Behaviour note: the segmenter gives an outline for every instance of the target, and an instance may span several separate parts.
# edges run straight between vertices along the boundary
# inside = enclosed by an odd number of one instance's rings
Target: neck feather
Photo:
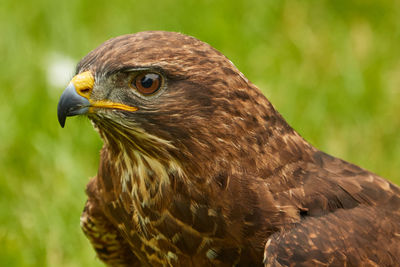
[[[140,128],[133,125],[127,126],[123,126],[112,120],[103,119],[99,122],[95,121],[95,126],[104,142],[102,159],[102,164],[106,164],[108,169],[114,173],[108,175],[108,179],[112,179],[112,183],[119,186],[113,186],[115,191],[125,192],[129,194],[138,201],[141,206],[151,206],[158,205],[165,200],[165,195],[170,192],[171,184],[171,178],[183,177],[185,174],[179,163],[172,155],[176,149],[171,143],[156,136],[147,133]]]

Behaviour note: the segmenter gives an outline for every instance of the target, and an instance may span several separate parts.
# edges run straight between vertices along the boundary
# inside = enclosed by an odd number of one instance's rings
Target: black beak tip
[[[66,118],[65,116],[61,117],[62,116],[58,116],[58,120],[61,127],[64,128],[65,124]]]
[[[67,115],[61,106],[59,102],[57,110],[58,121],[61,127],[64,128]]]

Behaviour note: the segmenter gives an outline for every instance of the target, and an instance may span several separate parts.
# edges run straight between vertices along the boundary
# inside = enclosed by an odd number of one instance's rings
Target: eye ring
[[[158,91],[162,85],[163,81],[162,80],[162,76],[159,74],[155,72],[144,72],[139,74],[131,81],[130,86],[134,88],[140,93],[143,95],[151,95]]]

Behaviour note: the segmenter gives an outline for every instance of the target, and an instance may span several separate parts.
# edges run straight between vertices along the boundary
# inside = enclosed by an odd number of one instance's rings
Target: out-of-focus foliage
[[[90,177],[96,174],[101,141],[86,119],[70,118],[64,130],[59,127],[56,117],[56,107],[59,96],[73,73],[73,65],[82,57],[105,40],[118,35],[145,30],[162,30],[177,31],[192,35],[211,44],[230,58],[249,79],[259,86],[275,106],[296,130],[320,149],[360,165],[398,183],[400,177],[400,1],[345,0],[329,1],[268,1],[262,0],[214,1],[208,0],[186,1],[145,1],[107,0],[93,1],[71,0],[67,1],[33,0],[20,1],[4,0],[0,7],[0,119],[0,266],[102,266],[79,228],[79,217],[85,201],[84,187]]]

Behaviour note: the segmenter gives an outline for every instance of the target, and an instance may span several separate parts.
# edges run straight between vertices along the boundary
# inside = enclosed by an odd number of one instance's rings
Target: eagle
[[[99,259],[109,266],[392,266],[400,264],[400,188],[376,174],[320,151],[302,138],[283,118],[255,85],[250,82],[225,56],[209,45],[193,37],[178,33],[159,31],[149,31],[120,36],[107,41],[89,53],[78,63],[75,75],[61,96],[58,105],[58,121],[64,127],[67,116],[83,115],[89,118],[103,141],[97,175],[88,182],[86,190],[88,198],[81,217],[81,227],[94,248]]]

